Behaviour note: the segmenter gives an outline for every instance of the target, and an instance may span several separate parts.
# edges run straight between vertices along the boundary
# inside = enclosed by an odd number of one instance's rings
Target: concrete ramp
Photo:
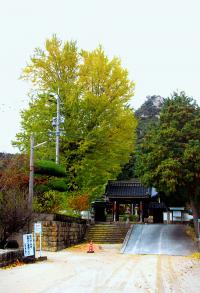
[[[124,245],[121,252],[128,254],[154,254],[177,255],[181,255],[185,256],[190,254],[196,251],[195,243],[186,235],[185,230],[185,225],[177,224],[171,224],[167,225],[163,224],[138,224],[134,225],[130,233],[128,240]]]

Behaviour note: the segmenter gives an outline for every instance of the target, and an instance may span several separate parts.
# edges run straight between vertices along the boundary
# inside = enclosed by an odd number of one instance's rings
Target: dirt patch
[[[19,260],[16,260],[15,262],[7,266],[1,268],[4,270],[14,268],[20,266],[25,265],[25,263]]]
[[[95,253],[87,254],[89,243],[84,243],[55,253],[51,252],[45,253],[49,259],[43,262],[15,267],[15,269],[0,270],[0,277],[1,291],[8,293],[15,291],[15,293],[64,293],[66,292],[75,293],[79,292],[84,293],[154,293],[167,293],[171,292],[186,293],[184,292],[196,293],[200,293],[200,261],[192,258],[160,255],[136,255],[120,254],[121,245],[94,244]]]
[[[120,250],[122,245],[120,244],[112,244],[114,245],[108,244],[101,244],[93,243],[92,246],[95,254],[96,253],[120,253]],[[83,244],[76,245],[65,249],[64,251],[78,253],[87,253],[88,250],[89,252],[90,247],[90,243],[81,243]]]

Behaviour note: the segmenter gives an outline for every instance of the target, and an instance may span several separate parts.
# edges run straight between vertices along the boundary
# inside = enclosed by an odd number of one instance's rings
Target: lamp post
[[[55,98],[56,99],[57,109],[57,114],[56,118],[57,119],[53,118],[53,123],[55,123],[54,126],[56,126],[56,156],[55,160],[56,164],[59,164],[59,145],[60,129],[60,103],[59,88],[58,89],[57,94],[53,93],[50,93],[50,96]]]
[[[60,123],[60,100],[59,93],[59,89],[58,87],[57,102],[57,112],[56,127],[56,164],[59,164],[59,141],[60,131],[59,127]]]
[[[41,146],[42,145],[46,143],[46,141],[38,144],[36,145],[34,145],[34,135],[32,134],[30,138],[30,165],[29,182],[29,189],[28,204],[28,208],[30,212],[32,212],[32,208],[33,194],[34,175],[34,149]]]

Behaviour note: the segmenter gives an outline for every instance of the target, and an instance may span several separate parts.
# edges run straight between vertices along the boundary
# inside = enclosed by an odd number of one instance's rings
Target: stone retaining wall
[[[83,241],[84,239],[87,228],[87,224],[86,220],[81,219],[67,216],[54,214],[34,214],[34,222],[42,222],[42,251],[52,251],[54,252],[65,248],[79,243]],[[0,250],[0,267],[3,267],[23,258],[23,234],[28,233],[28,228],[23,228],[25,229],[17,233],[13,234],[10,239],[18,241],[20,249],[16,250]],[[37,251],[39,248],[39,237],[37,237]]]
[[[85,221],[76,222],[72,222],[72,220],[68,221],[67,222],[67,218],[66,221],[41,221],[42,225],[42,250],[49,251],[57,251],[76,244],[80,243],[84,238],[86,231],[87,226]],[[37,248],[39,248],[39,235],[37,238]]]

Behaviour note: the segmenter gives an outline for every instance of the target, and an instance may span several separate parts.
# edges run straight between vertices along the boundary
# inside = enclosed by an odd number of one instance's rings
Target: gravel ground
[[[88,245],[83,244],[55,253],[45,252],[44,254],[48,256],[48,261],[4,269],[0,269],[0,292],[5,293],[9,293],[13,292],[18,293],[60,293],[64,292],[71,293],[113,293],[117,292],[124,293],[156,292],[160,293],[171,292],[182,293],[180,292],[200,293],[200,262],[189,257],[177,256],[149,255],[136,255],[120,254],[121,245],[94,245],[95,253],[91,254],[87,253]]]

